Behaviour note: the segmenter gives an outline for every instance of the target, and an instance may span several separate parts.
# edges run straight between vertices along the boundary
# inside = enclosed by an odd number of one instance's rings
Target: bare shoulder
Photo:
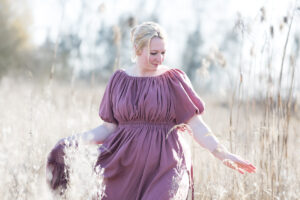
[[[125,73],[129,75],[133,75],[133,73],[134,71],[132,66],[128,67],[129,66],[125,66],[119,69],[125,72]]]

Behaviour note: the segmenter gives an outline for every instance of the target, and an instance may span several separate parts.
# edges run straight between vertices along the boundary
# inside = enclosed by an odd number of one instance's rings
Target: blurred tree
[[[120,16],[117,25],[107,25],[103,22],[100,29],[99,29],[97,38],[96,42],[97,48],[101,49],[105,49],[102,55],[98,55],[98,57],[102,57],[101,62],[97,68],[92,72],[103,78],[108,76],[117,68],[127,65],[131,64],[131,53],[130,30],[136,23],[136,19],[132,16],[128,14],[124,14]]]
[[[77,52],[76,48],[80,45],[80,41],[76,36],[70,35],[63,35],[61,41],[57,44],[51,41],[48,37],[43,44],[33,51],[31,52],[30,61],[31,71],[36,80],[42,81],[45,79],[47,80],[55,77],[56,80],[65,81],[70,81],[72,77],[73,73],[73,69],[70,65],[70,54],[75,51]],[[58,46],[56,51],[56,45]]]
[[[195,79],[196,73],[195,73],[198,68],[201,67],[201,60],[203,56],[201,51],[203,43],[203,42],[200,30],[200,25],[198,25],[197,27],[196,25],[196,30],[188,35],[187,38],[186,46],[183,48],[185,49],[183,55],[183,66],[186,66],[185,69],[186,72],[189,77],[192,81]]]
[[[58,77],[59,76],[66,75],[72,76],[72,64],[70,61],[71,56],[72,57],[76,57],[79,61],[81,58],[81,53],[80,48],[82,41],[82,39],[78,36],[80,35],[71,32],[66,34],[62,35],[59,43],[58,44],[56,61],[57,61],[56,69]]]
[[[118,26],[120,27],[121,40],[120,47],[120,52],[119,54],[120,58],[120,62],[116,64],[118,64],[120,66],[127,65],[131,65],[132,63],[131,59],[132,55],[131,36],[130,34],[131,28],[135,26],[137,22],[136,23],[136,19],[134,16],[127,14],[125,14],[119,18]]]
[[[28,11],[29,10],[27,6],[26,1],[21,4],[18,4],[18,1],[0,0],[0,77],[1,77],[10,70],[14,71],[24,67],[23,63],[27,58],[24,52],[30,48],[29,35],[27,28],[31,21],[31,17]]]
[[[99,55],[101,58],[101,63],[99,63],[100,67],[98,68],[97,66],[97,69],[102,69],[110,71],[113,71],[113,68],[117,54],[117,47],[120,41],[118,40],[121,40],[119,30],[117,26],[114,27],[110,25],[105,25],[107,24],[103,23],[100,29],[98,30],[98,34],[97,38],[96,43],[97,48],[105,50],[103,55]]]

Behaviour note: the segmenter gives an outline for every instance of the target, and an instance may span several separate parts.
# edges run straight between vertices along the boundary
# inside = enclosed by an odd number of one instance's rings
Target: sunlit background
[[[185,70],[193,81],[200,79],[198,72],[205,72],[200,85],[207,89],[223,94],[232,87],[232,82],[243,73],[247,73],[251,69],[256,76],[265,76],[266,71],[260,68],[268,62],[276,72],[272,78],[277,79],[281,66],[281,61],[284,56],[283,50],[287,37],[289,38],[286,50],[287,58],[282,65],[288,65],[288,55],[295,54],[299,41],[299,13],[296,0],[266,1],[257,0],[251,1],[245,1],[231,0],[224,2],[220,0],[207,1],[191,0],[182,1],[178,0],[145,1],[113,0],[102,1],[62,0],[50,0],[40,1],[36,0],[18,1],[2,0],[1,13],[2,20],[1,45],[1,77],[12,70],[22,74],[24,70],[36,76],[48,76],[50,72],[55,78],[67,80],[76,78],[88,80],[94,73],[97,80],[112,73],[114,69],[127,67],[133,65],[130,60],[131,50],[129,31],[135,25],[144,21],[154,21],[160,23],[166,30],[168,34],[168,50],[165,64]],[[284,66],[283,75],[288,67]],[[299,88],[298,80],[294,85]],[[261,85],[254,88],[256,92]],[[269,62],[269,54],[273,55]],[[249,91],[253,95],[253,91]]]
[[[229,149],[251,161],[258,169],[256,174],[241,176],[226,168],[195,143],[191,142],[195,172],[195,199],[300,199],[300,134],[299,129],[300,117],[299,113],[300,83],[299,55],[300,45],[300,0],[224,0],[104,0],[0,0],[0,178],[0,199],[57,199],[46,185],[45,166],[47,155],[56,142],[60,138],[85,131],[99,125],[101,121],[97,115],[100,101],[108,79],[115,70],[132,66],[131,57],[130,29],[137,24],[146,21],[158,22],[168,33],[167,48],[165,64],[185,71],[191,80],[195,89],[206,103],[205,121],[211,126],[214,132]],[[79,164],[73,176],[78,178],[71,182],[67,195],[62,199],[90,199],[90,189],[94,184],[88,175],[88,166],[83,167]],[[87,161],[78,163],[93,163],[92,159]]]

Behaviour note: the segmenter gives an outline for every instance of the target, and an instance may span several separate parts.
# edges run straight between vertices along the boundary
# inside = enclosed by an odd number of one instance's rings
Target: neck
[[[132,72],[137,75],[140,76],[148,76],[155,75],[157,73],[158,69],[159,68],[154,68],[150,69],[146,67],[138,62],[137,62],[133,68],[133,71]]]

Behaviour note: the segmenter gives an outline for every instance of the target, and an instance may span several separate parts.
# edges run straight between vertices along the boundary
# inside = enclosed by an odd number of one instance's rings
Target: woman
[[[104,170],[105,195],[102,199],[113,200],[151,200],[186,199],[188,195],[188,190],[193,188],[191,158],[186,150],[184,142],[179,132],[184,128],[188,127],[194,138],[200,145],[207,149],[227,166],[243,174],[245,171],[250,173],[255,172],[255,168],[252,164],[229,152],[221,145],[204,122],[200,115],[204,110],[203,102],[195,92],[188,78],[184,72],[178,69],[173,69],[162,65],[165,55],[165,33],[158,24],[151,22],[145,22],[133,28],[131,32],[131,37],[134,50],[135,66],[130,70],[121,69],[116,71],[110,79],[105,91],[100,107],[99,114],[104,122],[98,127],[80,135],[81,139],[89,143],[102,144],[96,166],[101,166]],[[63,172],[64,167],[63,150],[66,146],[66,141],[71,141],[75,139],[70,137],[59,142],[49,155],[47,168],[53,175],[49,183],[54,190],[60,185],[65,186],[67,182],[67,176]]]

